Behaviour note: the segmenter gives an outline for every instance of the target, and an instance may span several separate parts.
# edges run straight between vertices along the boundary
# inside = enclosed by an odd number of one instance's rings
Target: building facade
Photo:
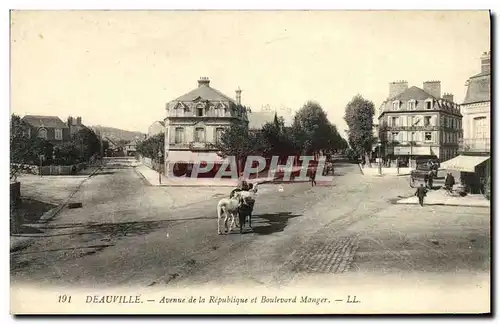
[[[378,124],[379,136],[381,143],[381,155],[387,160],[407,161],[412,167],[420,159],[437,159],[443,162],[457,155],[462,135],[462,117],[458,103],[454,103],[453,95],[446,93],[441,96],[441,81],[424,81],[422,89],[415,86],[408,88],[407,81],[399,81],[390,83],[388,99],[383,102],[379,110]]]
[[[470,77],[466,83],[467,89],[465,99],[461,106],[461,111],[463,115],[463,140],[460,146],[460,155],[455,158],[445,162],[442,166],[451,170],[460,171],[460,181],[468,187],[470,193],[483,194],[490,192],[491,180],[490,138],[491,118],[490,86],[491,80],[490,65],[490,52],[484,52],[481,58],[481,72]]]
[[[27,135],[29,138],[33,138],[37,137],[42,138],[56,145],[61,144],[65,142],[69,142],[71,139],[70,127],[63,122],[58,116],[25,115],[22,119],[26,126],[28,125],[27,131]]]
[[[235,92],[235,100],[210,86],[210,80],[204,76],[198,80],[198,87],[187,93],[167,103],[166,107],[165,130],[165,167],[167,171],[170,164],[174,164],[174,171],[178,169],[183,173],[186,169],[192,169],[192,164],[210,162],[220,166],[224,160],[218,155],[215,146],[219,141],[224,129],[236,122],[243,122],[248,123],[247,111],[241,105],[241,91],[239,87]]]
[[[148,138],[165,132],[165,126],[164,121],[156,121],[149,126],[147,136]]]
[[[491,116],[490,112],[491,108],[490,93],[491,76],[490,71],[490,52],[484,52],[481,58],[481,72],[475,75],[470,77],[466,83],[467,89],[465,99],[461,106],[461,112],[463,116],[463,142],[461,146],[462,151],[473,153],[485,153],[489,154],[490,150],[490,138]]]

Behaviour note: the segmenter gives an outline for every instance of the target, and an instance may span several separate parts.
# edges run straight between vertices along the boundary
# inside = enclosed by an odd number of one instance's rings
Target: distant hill
[[[102,128],[102,136],[105,136],[116,142],[121,140],[126,141],[133,141],[136,137],[141,140],[142,140],[146,134],[139,132],[124,130],[116,128],[97,125],[98,126],[90,126],[91,129],[98,134]]]

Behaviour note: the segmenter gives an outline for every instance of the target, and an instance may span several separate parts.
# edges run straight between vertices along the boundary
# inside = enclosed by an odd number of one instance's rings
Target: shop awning
[[[223,163],[224,159],[219,156],[214,152],[195,152],[187,150],[185,151],[178,150],[180,151],[168,151],[166,156],[166,160],[170,163],[191,163],[210,162],[219,164]]]
[[[466,172],[475,172],[475,167],[480,164],[484,162],[490,158],[489,156],[470,156],[460,155],[456,157],[445,162],[441,163],[440,168],[448,170],[452,170]]]

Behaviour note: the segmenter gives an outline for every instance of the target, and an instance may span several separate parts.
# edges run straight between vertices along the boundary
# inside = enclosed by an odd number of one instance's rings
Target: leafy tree
[[[154,159],[158,159],[158,152],[161,152],[161,156],[164,157],[165,137],[164,133],[160,133],[146,139],[142,141],[137,143],[137,150],[142,156]]]
[[[325,112],[319,104],[313,101],[308,101],[295,115],[292,127],[293,136],[295,140],[295,146],[301,149],[302,153],[316,155],[321,152],[325,152],[336,148],[340,146],[340,139],[341,137],[335,126],[330,123]]]
[[[365,99],[360,95],[358,94],[346,105],[344,119],[348,126],[348,140],[351,147],[359,156],[364,156],[366,160],[366,163],[369,163],[369,158],[368,154],[371,150],[374,139],[372,131],[373,125],[373,116],[375,111],[373,102]]]
[[[100,154],[101,146],[100,139],[94,131],[90,128],[84,127],[74,134],[73,134],[71,142],[74,147],[79,150],[80,157],[80,161],[89,161],[90,157],[96,154]]]
[[[242,171],[243,167],[243,164],[248,156],[261,154],[263,150],[262,139],[262,135],[258,132],[251,132],[248,127],[248,123],[244,122],[238,122],[233,124],[222,132],[220,140],[213,146],[218,150],[218,154],[222,157],[225,158],[229,156],[234,156],[237,162],[238,172]]]

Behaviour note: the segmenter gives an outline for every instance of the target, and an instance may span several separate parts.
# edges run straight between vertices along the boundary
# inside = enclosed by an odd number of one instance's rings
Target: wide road
[[[489,265],[489,219],[486,210],[472,209],[451,210],[445,208],[392,205],[397,197],[414,194],[405,177],[369,177],[361,175],[357,165],[337,164],[335,177],[331,185],[311,188],[309,183],[285,184],[283,193],[278,191],[276,185],[262,185],[254,212],[253,231],[242,235],[237,232],[227,235],[217,235],[215,207],[219,198],[215,197],[190,205],[173,209],[171,205],[174,188],[148,187],[133,168],[122,165],[108,166],[86,182],[77,198],[83,201],[83,209],[64,209],[54,220],[40,227],[43,233],[31,247],[11,254],[11,283],[25,283],[69,285],[84,287],[139,286],[143,287],[184,286],[207,284],[247,283],[252,285],[273,286],[295,282],[309,272],[336,274],[360,272],[423,272],[464,270],[469,271],[489,271]],[[446,225],[447,220],[439,218],[446,231],[440,233],[440,224],[433,218],[437,215],[453,215],[452,221],[462,224],[460,231]],[[446,240],[446,247],[420,241],[430,226],[434,233],[431,239]],[[400,224],[413,224],[418,216],[420,220],[415,227],[408,225],[401,230]],[[411,258],[417,255],[417,262]]]

